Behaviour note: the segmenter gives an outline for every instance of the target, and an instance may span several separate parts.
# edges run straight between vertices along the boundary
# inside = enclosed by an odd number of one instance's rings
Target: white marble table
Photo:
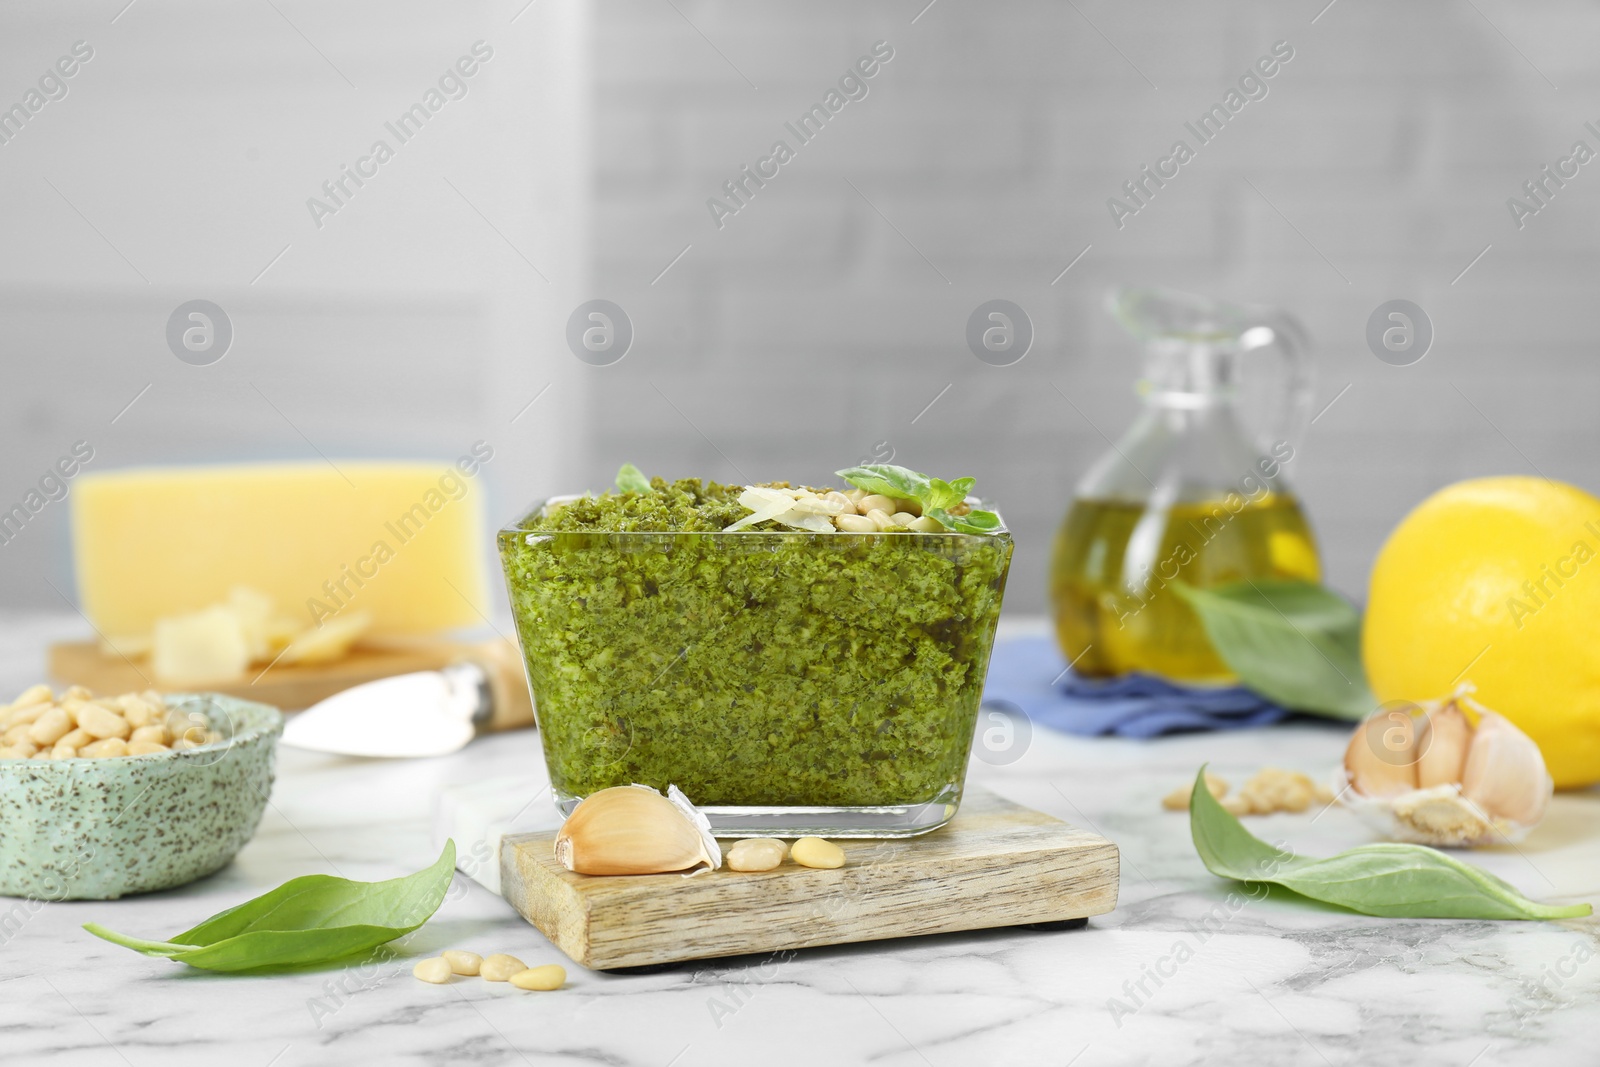
[[[258,834],[229,869],[183,890],[111,902],[28,904],[0,898],[0,1056],[3,1064],[210,1065],[284,1067],[319,1063],[705,1065],[873,1063],[952,1067],[976,1064],[1263,1064],[1551,1065],[1600,1063],[1600,975],[1595,920],[1555,924],[1378,920],[1275,898],[1251,899],[1205,872],[1189,843],[1185,817],[1160,811],[1157,799],[1207,760],[1235,781],[1267,762],[1323,774],[1342,751],[1342,730],[1294,726],[1229,735],[1199,735],[1140,744],[1036,733],[1025,756],[1005,768],[974,762],[971,779],[1018,801],[1099,830],[1123,847],[1121,906],[1074,932],[1003,930],[806,951],[786,960],[749,958],[641,975],[593,974],[571,964],[499,899],[462,876],[443,908],[388,964],[275,977],[220,977],[134,954],[81,932],[88,920],[141,936],[166,935],[301,873],[328,872],[363,879],[389,878],[429,863],[431,803],[441,788],[494,775],[542,774],[535,736],[527,732],[485,740],[450,758],[373,764],[283,750],[271,805]],[[1472,858],[1539,899],[1600,899],[1600,794],[1559,796],[1547,821],[1520,849],[1482,850]],[[532,995],[476,981],[431,987],[410,978],[410,958],[455,946],[568,965],[568,989]],[[44,640],[79,634],[81,620],[13,617],[0,621],[0,692],[18,689],[41,673]],[[1280,815],[1251,823],[1259,833],[1315,855],[1368,839],[1351,817],[1336,808],[1319,817]]]

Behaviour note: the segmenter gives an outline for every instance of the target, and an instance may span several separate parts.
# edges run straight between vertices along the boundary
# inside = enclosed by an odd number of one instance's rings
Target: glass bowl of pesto
[[[947,483],[895,467],[851,468],[852,483],[901,490],[898,496],[792,488],[783,483],[750,487],[644,478],[625,466],[617,491],[543,501],[497,535],[555,800],[564,815],[589,793],[619,784],[676,785],[706,814],[718,836],[903,837],[942,827],[957,811],[1013,546],[1001,519],[967,496],[971,479]],[[900,509],[867,508],[876,526],[869,532],[852,519],[838,527],[838,512],[873,496],[892,499]]]

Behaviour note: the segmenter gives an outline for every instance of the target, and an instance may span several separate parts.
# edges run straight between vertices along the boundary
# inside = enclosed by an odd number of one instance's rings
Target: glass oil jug
[[[1142,671],[1184,684],[1226,684],[1237,680],[1213,651],[1199,620],[1174,587],[1180,582],[1203,587],[1261,578],[1320,579],[1320,565],[1314,536],[1283,474],[1295,457],[1297,432],[1311,395],[1301,333],[1291,320],[1180,293],[1144,288],[1113,292],[1107,310],[1144,345],[1143,409],[1123,438],[1086,473],[1056,537],[1049,572],[1056,633],[1063,653],[1078,673],[1095,677]],[[1258,444],[1240,422],[1240,405],[1264,408],[1268,432]]]

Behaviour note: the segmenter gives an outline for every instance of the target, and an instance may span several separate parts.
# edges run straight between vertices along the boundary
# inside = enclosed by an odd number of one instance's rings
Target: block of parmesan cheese
[[[481,464],[492,452],[482,445],[454,463],[340,462],[337,469],[327,463],[148,468],[83,474],[72,489],[72,529],[77,582],[82,608],[102,633],[111,636],[149,634],[158,619],[196,611],[225,600],[240,585],[268,594],[285,614],[313,625],[346,609],[371,612],[374,634],[419,634],[481,624],[486,605]]]

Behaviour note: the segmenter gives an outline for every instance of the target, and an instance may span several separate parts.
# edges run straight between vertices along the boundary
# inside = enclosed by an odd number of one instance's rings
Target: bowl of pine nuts
[[[276,708],[219,694],[159,694],[152,691],[98,697],[77,686],[58,695],[40,684],[0,708],[0,894],[46,900],[107,899],[180,886],[223,868],[253,835],[264,812],[273,781],[277,740],[282,730],[282,716]]]

